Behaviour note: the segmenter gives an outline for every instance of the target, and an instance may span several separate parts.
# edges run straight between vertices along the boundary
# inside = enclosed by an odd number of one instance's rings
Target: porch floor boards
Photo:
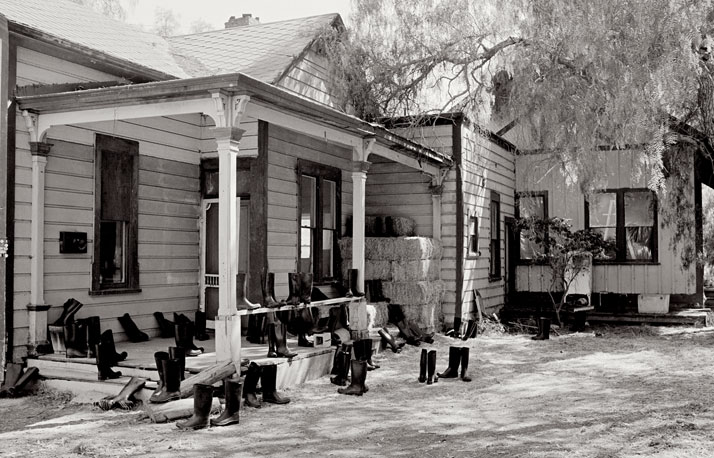
[[[586,319],[590,322],[603,322],[629,324],[645,324],[668,325],[685,325],[702,327],[714,325],[712,309],[708,308],[697,308],[695,309],[688,309],[674,310],[665,314],[643,313],[613,313],[594,311],[588,312]]]

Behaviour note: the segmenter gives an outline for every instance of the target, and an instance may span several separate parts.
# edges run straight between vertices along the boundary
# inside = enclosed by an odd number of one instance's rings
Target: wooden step
[[[615,314],[595,311],[587,313],[587,320],[592,323],[598,322],[626,323],[668,325],[685,325],[701,327],[710,326],[714,323],[712,319],[712,310],[708,308],[702,308],[698,309],[686,309],[674,311],[664,314],[630,313]]]

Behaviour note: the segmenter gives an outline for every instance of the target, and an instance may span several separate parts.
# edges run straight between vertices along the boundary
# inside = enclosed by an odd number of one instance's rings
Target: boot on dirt
[[[174,322],[171,321],[165,318],[162,312],[157,311],[152,314],[156,319],[159,326],[161,338],[171,338],[175,337]]]
[[[438,382],[438,377],[439,377],[436,373],[436,364],[437,354],[436,350],[429,350],[427,357],[427,386]]]
[[[220,416],[210,421],[212,426],[225,426],[239,423],[239,413],[243,386],[240,380],[226,378],[223,380],[224,386],[224,391],[225,407]]]
[[[154,353],[154,357],[157,370],[159,377],[159,381],[156,389],[149,398],[149,402],[156,403],[157,399],[161,399],[164,394],[166,390],[166,386],[164,370],[163,361],[168,360],[169,358],[169,353],[167,352],[160,351]]]
[[[194,408],[192,417],[184,421],[177,422],[176,425],[179,429],[186,430],[196,430],[206,428],[209,424],[209,417],[212,405],[213,389],[212,385],[198,383],[193,386]]]
[[[383,342],[388,346],[389,346],[394,353],[400,353],[404,344],[402,343],[398,344],[393,337],[386,328],[381,328],[383,329],[378,330],[378,333],[381,337]]]
[[[273,344],[272,345],[275,350],[275,357],[279,357],[292,358],[298,354],[290,350],[287,346],[285,325],[281,323],[277,322],[268,325],[269,351],[269,357],[273,357],[270,353],[271,346],[270,341],[272,340]]]
[[[120,362],[125,360],[128,356],[127,352],[123,351],[121,353],[117,352],[113,336],[113,332],[110,328],[101,334],[100,338],[100,342],[106,347],[108,355],[112,361],[114,367]]]
[[[350,367],[351,357],[353,345],[351,344],[342,344],[341,349],[339,349],[335,359],[338,360],[337,368],[332,368],[335,376],[330,379],[331,383],[341,386],[345,386],[347,384]]]
[[[354,342],[353,346],[355,353],[355,358],[358,360],[367,362],[367,370],[370,371],[380,367],[371,363],[372,349],[372,339],[362,339]]]
[[[298,273],[294,272],[290,272],[288,275],[288,280],[289,296],[285,301],[287,305],[299,305],[301,302],[301,290],[300,285],[301,285]]]
[[[461,357],[461,347],[453,347],[453,346],[449,348],[449,366],[443,373],[439,373],[438,376],[441,378],[457,378]]]
[[[427,368],[428,350],[424,348],[421,352],[420,361],[420,373],[418,379],[419,383],[425,383],[427,380]]]
[[[469,355],[470,351],[468,347],[461,347],[461,356],[460,360],[461,366],[461,372],[460,377],[462,381],[466,382],[470,382],[473,380],[467,375],[467,371],[469,363]]]
[[[248,366],[248,370],[243,383],[243,397],[245,400],[245,406],[256,408],[260,408],[261,404],[257,397],[257,385],[262,373],[262,367],[252,361]]]
[[[155,403],[163,403],[180,398],[180,386],[181,382],[180,377],[180,361],[175,359],[166,358],[161,360],[163,370],[164,382],[164,386],[163,391],[159,394],[150,398],[150,402]]]
[[[210,338],[206,330],[206,312],[198,310],[195,313],[195,336],[196,340],[201,341],[209,340]]]
[[[131,342],[144,342],[150,340],[148,335],[140,330],[134,322],[129,314],[125,313],[124,315],[118,318],[127,336]]]
[[[299,287],[300,295],[300,301],[307,305],[311,303],[311,297],[313,286],[313,273],[299,272],[299,281],[300,289]]]
[[[29,367],[17,380],[14,385],[6,389],[8,396],[13,397],[17,397],[25,389],[27,385],[39,375],[39,369],[36,367]]]
[[[535,336],[532,337],[532,340],[549,340],[550,330],[550,318],[544,317],[540,317],[539,322],[539,333]]]
[[[117,407],[126,410],[130,410],[137,406],[138,402],[132,397],[136,392],[143,388],[146,382],[146,378],[132,377],[116,396],[108,396],[94,403],[94,405],[99,407],[103,410],[109,410]]]
[[[263,367],[261,380],[262,390],[262,398],[263,402],[278,404],[286,404],[290,402],[290,398],[281,395],[276,391],[277,375],[277,365],[272,364]]]
[[[354,395],[361,396],[367,391],[365,384],[367,372],[366,363],[365,361],[353,360],[351,362],[351,382],[349,386],[345,388],[340,388],[337,390],[339,394]]]
[[[113,371],[111,367],[115,365],[115,352],[104,343],[100,342],[95,346],[96,362],[98,370],[98,380],[103,381],[109,379],[115,379],[121,377],[122,373],[118,371]]]
[[[249,301],[247,297],[247,283],[248,277],[247,273],[242,272],[237,274],[237,279],[236,277],[237,285],[237,310],[251,310],[255,309],[260,308],[260,304],[255,304]]]

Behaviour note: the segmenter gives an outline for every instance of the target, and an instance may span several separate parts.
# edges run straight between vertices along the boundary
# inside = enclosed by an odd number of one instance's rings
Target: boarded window
[[[500,216],[500,196],[497,192],[491,191],[490,208],[490,256],[489,277],[493,280],[501,279],[501,251]]]

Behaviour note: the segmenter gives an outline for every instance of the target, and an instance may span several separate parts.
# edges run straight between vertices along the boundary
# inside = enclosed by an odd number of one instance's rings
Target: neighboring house
[[[17,361],[47,341],[46,326],[59,316],[58,308],[71,296],[84,304],[77,317],[100,315],[102,327],[124,337],[117,318],[128,312],[140,328],[152,336],[159,334],[154,311],[190,313],[204,306],[214,323],[218,359],[237,358],[241,345],[230,336],[241,321],[234,317],[237,271],[250,271],[249,295],[260,302],[260,273],[265,269],[276,273],[276,296],[287,297],[287,273],[310,268],[318,283],[339,279],[337,240],[347,231],[353,236],[352,265],[363,272],[366,186],[371,161],[439,179],[454,165],[450,156],[332,108],[341,104],[330,96],[328,77],[315,39],[324,28],[341,25],[337,14],[204,33],[165,40],[104,17],[66,0],[0,0],[2,99],[10,101],[9,116],[2,118],[0,154],[4,166],[0,181],[7,191],[0,203],[2,235],[10,239],[10,253],[0,285],[5,292],[4,324],[9,340],[2,353]],[[356,333],[365,332],[364,300],[350,299]],[[430,193],[431,177],[409,191],[385,182],[388,194]],[[59,241],[63,235],[86,237],[87,244],[69,249]],[[421,223],[430,228],[434,225],[429,217]]]

